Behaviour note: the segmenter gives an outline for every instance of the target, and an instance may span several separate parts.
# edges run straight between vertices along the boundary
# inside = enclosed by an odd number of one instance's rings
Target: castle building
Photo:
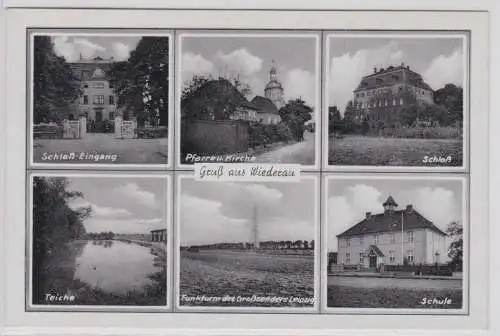
[[[399,111],[403,108],[413,104],[433,104],[434,100],[434,93],[431,87],[423,80],[422,76],[403,63],[399,66],[390,66],[386,69],[382,68],[379,69],[375,68],[372,74],[364,76],[357,87],[354,91],[353,102],[353,106],[356,112],[355,120],[361,121],[365,120],[372,124],[380,121],[386,123],[397,123]]]
[[[70,115],[69,118],[77,118],[81,115],[87,116],[88,121],[99,124],[103,121],[109,121],[113,120],[117,105],[117,97],[113,90],[112,86],[106,78],[106,72],[109,71],[110,66],[114,58],[105,59],[98,57],[91,59],[84,59],[80,57],[79,61],[69,63],[76,78],[80,80],[81,90],[81,95],[75,103],[74,111],[76,115]]]
[[[344,232],[338,235],[338,263],[346,265],[359,265],[363,268],[375,269],[382,264],[389,265],[402,265],[405,257],[409,264],[427,264],[442,263],[447,261],[447,255],[446,234],[417,211],[412,205],[408,205],[403,209],[397,209],[398,205],[391,195],[383,204],[384,212],[378,214],[366,213],[365,218]]]

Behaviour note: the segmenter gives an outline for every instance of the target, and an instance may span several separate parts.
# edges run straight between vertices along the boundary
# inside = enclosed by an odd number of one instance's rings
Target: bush
[[[166,126],[158,126],[154,127],[138,127],[136,131],[137,133],[137,137],[140,138],[154,139],[157,138],[164,138],[168,136],[168,127]]]
[[[272,143],[281,142],[286,142],[290,141],[293,137],[291,132],[288,126],[283,123],[266,125],[261,123],[249,123],[249,147],[265,146]]]

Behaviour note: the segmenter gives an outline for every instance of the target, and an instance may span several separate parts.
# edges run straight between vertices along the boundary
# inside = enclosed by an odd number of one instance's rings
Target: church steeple
[[[277,79],[277,69],[276,64],[274,60],[272,60],[272,64],[270,70],[270,81],[276,81]]]
[[[266,85],[264,92],[265,93],[265,97],[269,99],[275,105],[278,110],[285,104],[284,99],[284,91],[282,85],[277,78],[277,66],[275,61],[273,59],[269,73],[269,81]]]

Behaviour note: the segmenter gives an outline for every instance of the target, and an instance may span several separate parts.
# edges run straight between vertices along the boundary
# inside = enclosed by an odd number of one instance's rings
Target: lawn
[[[336,285],[328,285],[327,302],[328,307],[361,308],[403,308],[426,309],[462,309],[462,289],[426,289],[394,288],[360,288],[348,286]],[[447,298],[451,299],[451,304],[435,304],[425,305],[421,303],[424,298],[431,299],[436,298],[440,299]]]
[[[166,164],[168,155],[168,142],[167,138],[153,139],[116,139],[113,134],[106,134],[88,133],[84,139],[34,139],[33,160],[36,163],[56,163],[63,164],[67,163],[90,164],[117,164],[121,163],[132,164]],[[115,157],[97,161],[94,159],[79,159],[81,153],[88,154],[92,154],[115,155]],[[72,160],[47,160],[50,154],[67,154],[75,152],[76,158]]]
[[[243,251],[212,251],[195,252],[181,251],[180,270],[180,296],[185,295],[191,297],[202,295],[213,297],[233,296],[250,297],[254,295],[261,297],[291,297],[312,299],[314,295],[314,256],[267,255]],[[312,307],[312,303],[284,302],[280,304],[263,302],[257,303],[244,303],[220,302],[216,304],[209,302],[194,301],[186,302],[180,301],[181,305],[210,305],[241,306],[245,305],[267,307],[274,306]]]
[[[462,166],[463,160],[463,150],[462,152],[463,141],[459,139],[414,139],[392,138],[357,136],[346,136],[341,139],[330,139],[329,144],[329,155],[328,160],[330,165],[348,165],[401,166]],[[426,156],[430,157],[434,156],[446,158],[450,157],[450,161],[439,163],[428,163],[423,161]]]

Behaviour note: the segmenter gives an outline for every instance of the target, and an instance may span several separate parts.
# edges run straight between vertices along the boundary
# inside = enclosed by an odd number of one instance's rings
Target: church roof
[[[337,236],[338,237],[343,237],[360,235],[394,231],[401,231],[403,225],[404,230],[424,229],[428,229],[442,235],[447,235],[445,233],[414,209],[412,208],[407,208],[407,209],[371,215],[368,216],[350,228]]]
[[[272,80],[268,82],[265,87],[266,90],[276,88],[282,89],[282,85],[279,81],[275,80]]]
[[[258,108],[259,112],[264,113],[266,113],[279,114],[279,110],[277,108],[271,100],[265,97],[259,96],[255,96],[252,100],[251,102],[254,106]]]

